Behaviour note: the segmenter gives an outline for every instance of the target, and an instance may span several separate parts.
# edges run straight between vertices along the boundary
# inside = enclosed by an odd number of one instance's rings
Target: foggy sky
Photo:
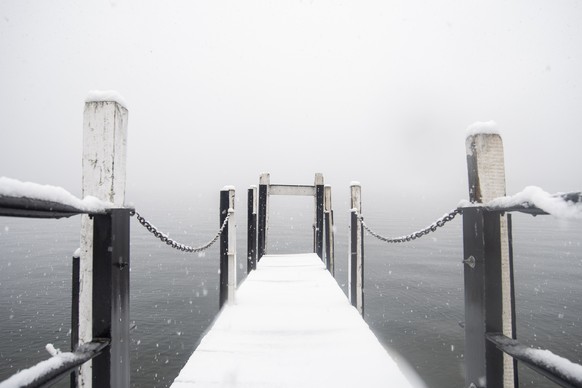
[[[250,184],[256,184],[260,173],[268,170],[274,183],[312,183],[314,172],[322,172],[342,205],[352,179],[362,182],[364,198],[385,198],[395,207],[413,201],[438,206],[437,216],[468,196],[464,141],[466,127],[476,121],[496,120],[504,137],[508,193],[514,193],[529,185],[537,185],[550,192],[581,190],[582,86],[582,4],[578,1],[211,1],[38,1],[4,0],[0,4],[0,175],[27,181],[58,185],[80,196],[83,103],[90,89],[115,89],[128,101],[129,121],[127,200],[138,204],[149,199],[213,195],[224,185],[234,184],[242,197]]]

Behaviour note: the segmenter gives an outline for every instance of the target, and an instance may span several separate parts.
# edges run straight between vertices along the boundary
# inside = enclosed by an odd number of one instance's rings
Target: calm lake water
[[[464,383],[463,370],[464,334],[460,324],[464,321],[461,216],[437,232],[406,245],[388,245],[366,235],[365,319],[382,342],[400,355],[400,362],[408,362],[431,387],[462,387]],[[218,311],[218,250],[214,246],[203,255],[181,253],[170,249],[147,233],[134,219],[132,223],[131,260],[131,318],[137,326],[131,333],[132,387],[168,387],[185,363]],[[0,380],[5,379],[18,370],[49,357],[44,345],[51,343],[63,350],[69,350],[71,275],[71,256],[78,246],[80,217],[62,220],[36,220],[0,218]],[[582,221],[560,221],[548,216],[537,217],[515,214],[513,225],[518,338],[522,343],[549,349],[578,363],[582,362],[582,270]],[[279,202],[274,197],[269,235],[269,253],[297,253],[311,250],[312,204],[308,201]],[[185,244],[200,245],[212,237],[218,228],[218,212],[201,204],[186,208],[139,207],[139,211],[156,225]],[[437,213],[411,217],[404,217],[380,211],[365,214],[367,223],[378,232],[390,236],[406,234],[429,224],[448,209],[440,209]],[[345,292],[347,280],[347,211],[336,210],[336,277]],[[239,279],[246,273],[246,210],[241,199],[238,215],[238,243]],[[550,387],[554,385],[525,368],[519,368],[521,386]]]

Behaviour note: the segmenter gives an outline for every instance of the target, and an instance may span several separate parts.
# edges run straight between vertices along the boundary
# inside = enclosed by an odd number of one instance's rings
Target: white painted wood
[[[258,187],[255,185],[251,185],[250,187],[252,191],[253,194],[252,213],[256,215],[257,213],[258,215]]]
[[[292,185],[274,184],[269,186],[269,195],[279,195],[302,196],[315,196],[315,186],[307,185]]]
[[[332,208],[331,193],[331,186],[329,185],[325,185],[324,192],[324,211],[327,212],[331,212]]]
[[[270,202],[269,200],[271,183],[270,185],[270,173],[262,173],[260,177],[259,184],[261,185],[265,185],[266,187],[265,209],[266,213],[265,217],[264,234],[264,246],[265,254],[268,250],[268,236],[270,212],[269,213]]]
[[[496,198],[506,196],[506,186],[503,142],[499,134],[493,133],[477,133],[466,137],[466,147],[469,169],[473,169],[473,174],[469,173],[470,200],[479,203],[486,203]],[[503,334],[509,338],[513,338],[511,299],[511,279],[509,237],[509,229],[507,215],[502,215],[500,221],[501,261],[502,273],[502,289],[503,301],[502,305],[503,317]],[[514,388],[514,376],[513,359],[504,353],[504,388]]]
[[[225,305],[213,325],[172,384],[172,388],[211,387],[400,387],[423,386],[417,381],[411,382],[382,345],[356,310],[348,302],[344,293],[315,253],[294,255],[265,255],[237,291],[236,303]]]
[[[82,175],[82,196],[94,196],[101,200],[111,202],[118,206],[123,206],[125,194],[126,164],[126,147],[128,112],[126,108],[116,102],[98,101],[90,101],[85,104],[84,114]],[[87,215],[83,215],[81,222],[80,261],[79,336],[80,344],[90,342],[93,336],[92,331],[92,258],[93,222]],[[79,380],[80,387],[91,388],[91,362],[82,365]]]
[[[270,185],[270,174],[268,173],[262,173],[260,176],[259,184]]]
[[[359,313],[363,314],[363,278],[362,245],[362,233],[361,222],[358,218],[356,233],[356,249],[357,255],[355,283],[356,291],[356,307]],[[351,209],[355,209],[361,215],[361,187],[359,183],[353,182],[351,186]],[[353,280],[352,281],[351,265],[348,265],[348,269],[349,289],[351,289]],[[350,244],[350,253],[353,249]],[[350,243],[351,245],[351,238]]]
[[[228,287],[227,303],[234,303],[235,299],[235,293],[237,285],[236,283],[237,279],[236,246],[236,228],[235,205],[235,189],[229,189],[229,208],[228,212],[229,216],[228,227],[228,249],[227,253],[228,257],[228,270],[227,289]]]
[[[322,173],[316,173],[315,176],[314,184],[317,185],[324,185],[324,178]]]

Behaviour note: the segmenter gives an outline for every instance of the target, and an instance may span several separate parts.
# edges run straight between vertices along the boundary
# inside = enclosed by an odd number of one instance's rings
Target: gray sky
[[[582,83],[582,3],[577,0],[565,1],[180,1],[0,1],[0,175],[61,186],[80,195],[83,102],[90,89],[116,89],[129,104],[128,199],[139,206],[140,201],[166,196],[214,195],[224,184],[234,184],[244,199],[248,185],[257,183],[260,172],[270,170],[273,183],[311,183],[315,172],[322,172],[342,201],[351,180],[361,180],[365,198],[385,198],[397,205],[417,201],[438,206],[437,216],[467,197],[464,140],[466,127],[476,121],[497,120],[504,138],[509,194],[536,184],[549,192],[581,190]]]

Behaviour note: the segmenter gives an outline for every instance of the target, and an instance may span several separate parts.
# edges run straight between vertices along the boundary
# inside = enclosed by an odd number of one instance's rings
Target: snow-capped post
[[[324,224],[324,181],[323,174],[319,173],[316,173],[314,182],[315,190],[315,202],[314,247],[314,252],[324,261],[323,250]]]
[[[331,197],[331,186],[326,185],[324,191],[324,211],[325,223],[324,227],[325,231],[325,260],[327,269],[334,275],[334,230],[333,213]]]
[[[466,353],[466,385],[480,387],[487,385],[507,388],[516,386],[517,376],[516,362],[509,356],[505,355],[486,339],[486,333],[502,333],[507,337],[515,339],[515,316],[511,235],[511,215],[484,209],[477,206],[463,209],[465,308],[465,347],[472,350]],[[477,123],[469,127],[466,140],[466,147],[469,182],[469,196],[471,202],[481,204],[506,195],[503,147],[502,140],[493,122]]]
[[[247,205],[247,274],[256,269],[257,257],[257,209],[258,205],[257,186],[252,185],[248,190]]]
[[[257,250],[257,260],[260,260],[262,256],[266,254],[268,219],[268,200],[270,180],[270,173],[262,173],[260,179],[258,193],[258,222],[257,239],[258,243]]]
[[[348,270],[349,298],[352,305],[355,306],[360,314],[364,315],[364,258],[363,227],[359,217],[361,213],[361,186],[359,182],[351,182],[351,214],[350,231],[351,235],[350,242],[350,250]]]
[[[236,287],[236,232],[235,209],[235,189],[231,186],[225,186],[220,193],[220,225],[222,226],[227,216],[229,217],[226,227],[223,231],[220,238],[220,281],[219,304],[220,309],[226,303],[234,302],[234,295]]]
[[[126,148],[128,113],[122,98],[116,92],[91,92],[86,100],[84,111],[82,175],[82,197],[90,195],[104,201],[110,202],[117,206],[122,207],[124,203],[126,172]],[[80,260],[79,332],[79,344],[90,342],[93,338],[93,283],[94,279],[93,266],[93,220],[83,214],[81,223]],[[80,387],[92,387],[91,361],[81,367],[79,379]]]

